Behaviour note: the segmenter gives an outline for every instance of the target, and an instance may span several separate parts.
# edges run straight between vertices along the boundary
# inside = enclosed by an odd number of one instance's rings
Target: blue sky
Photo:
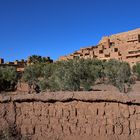
[[[97,44],[101,37],[106,35],[110,35],[116,33],[133,29],[140,27],[140,0],[0,0],[0,58],[3,58],[7,61],[13,61],[16,59],[25,59],[29,56],[35,54],[45,56],[49,56],[53,59],[56,60],[58,57],[69,54],[83,47]]]

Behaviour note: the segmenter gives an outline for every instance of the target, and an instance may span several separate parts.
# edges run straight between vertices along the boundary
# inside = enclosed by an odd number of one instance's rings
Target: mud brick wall
[[[99,93],[101,92],[93,93],[92,92],[86,93],[79,93],[46,93],[38,95],[26,95],[2,96],[0,98],[0,131],[5,130],[13,126],[16,132],[21,134],[20,139],[43,140],[91,140],[97,139],[106,140],[110,139],[131,140],[140,140],[140,95],[128,95],[116,93]]]

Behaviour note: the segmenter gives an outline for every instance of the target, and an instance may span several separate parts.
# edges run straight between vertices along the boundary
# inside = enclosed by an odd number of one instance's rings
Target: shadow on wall
[[[21,135],[21,131],[17,129],[16,125],[14,124],[12,124],[7,127],[1,129],[3,130],[0,130],[0,140],[21,140],[22,137],[22,140],[28,140],[31,138],[28,136],[29,137]]]

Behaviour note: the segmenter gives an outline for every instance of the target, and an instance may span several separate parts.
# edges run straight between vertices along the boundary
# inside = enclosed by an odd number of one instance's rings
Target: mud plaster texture
[[[42,140],[140,140],[140,95],[138,94],[133,95],[129,94],[105,92],[95,91],[97,92],[69,92],[47,93],[36,94],[14,95],[0,96],[0,130],[5,130],[9,127],[13,126],[19,131],[22,136],[21,139]]]

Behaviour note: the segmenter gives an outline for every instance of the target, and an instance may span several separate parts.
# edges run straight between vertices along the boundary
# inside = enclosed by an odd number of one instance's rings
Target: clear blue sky
[[[45,56],[49,56],[56,60],[60,56],[68,54],[83,47],[97,44],[101,37],[106,35],[110,35],[116,33],[133,29],[140,27],[140,0],[0,0],[0,57],[5,58],[6,61],[12,61],[18,59],[26,58],[31,55],[34,54]]]

